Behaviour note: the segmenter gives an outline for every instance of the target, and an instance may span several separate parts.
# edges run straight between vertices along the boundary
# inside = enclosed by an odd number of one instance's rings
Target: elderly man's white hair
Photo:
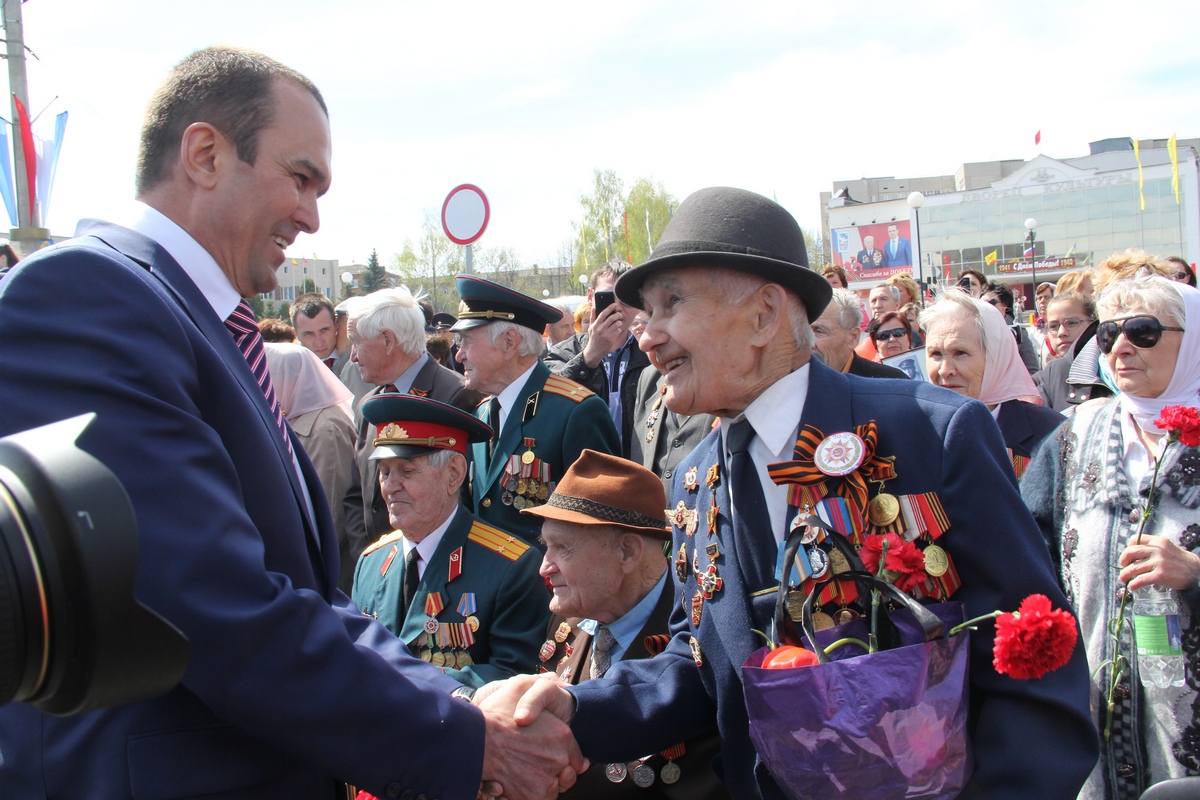
[[[361,302],[351,307],[348,318],[355,326],[358,336],[368,339],[376,338],[386,330],[394,335],[401,350],[410,356],[415,358],[426,352],[425,317],[419,305],[420,297],[415,297],[405,286],[377,291],[363,297]]]
[[[855,330],[861,328],[863,313],[859,296],[853,291],[846,289],[834,289],[832,295],[830,303],[825,311],[836,310],[835,317],[839,326],[845,330]]]
[[[491,343],[495,344],[504,331],[511,329],[518,333],[520,344],[518,350],[519,355],[526,357],[531,356],[540,357],[545,346],[541,333],[521,325],[503,321],[497,321],[484,326],[484,332]]]

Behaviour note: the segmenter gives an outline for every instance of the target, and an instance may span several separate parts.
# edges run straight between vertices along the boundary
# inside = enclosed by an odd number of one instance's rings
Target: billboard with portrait
[[[860,280],[880,280],[902,273],[912,274],[914,261],[909,219],[896,220],[844,228],[835,228],[832,232],[833,262],[845,269],[851,281]]]

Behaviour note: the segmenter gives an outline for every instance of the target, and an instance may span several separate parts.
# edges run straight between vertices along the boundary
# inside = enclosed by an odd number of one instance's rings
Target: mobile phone
[[[598,318],[602,312],[615,302],[615,292],[611,290],[601,290],[594,293],[595,318]]]

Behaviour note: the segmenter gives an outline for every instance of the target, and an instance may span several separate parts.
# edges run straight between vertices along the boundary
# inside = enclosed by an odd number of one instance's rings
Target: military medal
[[[711,600],[714,594],[723,588],[723,579],[719,576],[716,564],[710,564],[706,572],[700,575],[699,579],[704,599]]]
[[[528,490],[528,486],[526,478],[520,478],[517,480],[515,492],[518,495],[525,495]]]
[[[717,529],[717,523],[719,512],[719,507],[716,505],[715,496],[711,506],[707,512],[707,535],[713,535]]]
[[[562,643],[567,639],[571,631],[571,626],[563,620],[557,628],[553,638],[555,642]]]
[[[507,506],[513,505],[513,496],[508,490],[502,494],[501,499],[502,503]]]
[[[620,783],[626,779],[628,773],[626,765],[622,763],[611,763],[606,766],[605,771],[605,775],[608,780],[614,783]]]
[[[509,475],[505,480],[503,485],[506,491],[511,492],[516,492],[519,484],[516,475]]]
[[[828,554],[831,569],[834,575],[850,571],[851,566],[846,556],[839,550],[835,548]]]
[[[814,631],[819,631],[834,627],[835,625],[833,618],[821,611],[817,611],[812,614],[812,620]]]
[[[930,544],[924,550],[924,567],[927,574],[935,578],[943,577],[949,571],[949,561],[947,553],[939,546],[934,544]]]
[[[458,657],[458,668],[465,668],[473,665],[473,660],[467,651],[462,651]]]
[[[538,488],[537,493],[537,497],[539,501],[545,502],[548,498],[550,491],[545,484],[541,484]]]
[[[708,559],[711,562],[715,561],[721,554],[717,542],[712,542],[705,546],[705,552]]]
[[[838,624],[844,624],[858,618],[859,615],[851,609],[847,608],[843,608],[836,612],[834,616]]]
[[[433,653],[431,659],[432,665],[440,668],[445,667],[445,656],[440,650]]]
[[[824,551],[817,547],[812,547],[807,549],[807,554],[810,565],[812,569],[812,579],[817,580],[822,579],[828,571],[829,567],[829,557]]]
[[[666,391],[666,386],[664,385],[659,388],[659,395],[656,400],[646,421],[647,432],[645,441],[648,443],[654,440],[655,432],[655,428],[663,403],[664,396]]]
[[[681,544],[677,553],[675,561],[675,565],[677,577],[681,582],[685,580],[688,573],[688,562],[686,548],[686,544]]]
[[[539,659],[543,662],[549,661],[552,658],[556,651],[556,645],[553,639],[548,639],[542,646],[539,651]]]
[[[527,437],[523,439],[524,446],[528,449],[520,457],[521,462],[526,465],[532,464],[536,457],[532,449],[536,443],[535,438]]]
[[[526,507],[527,504],[525,496],[518,495],[513,498],[512,503],[513,507],[520,510]]]
[[[683,500],[680,500],[674,510],[668,510],[667,512],[675,526],[681,529],[685,528],[689,514],[687,509]]]
[[[425,647],[420,650],[419,656],[422,660],[427,662],[431,662],[432,656],[432,648]]]
[[[698,467],[694,466],[686,471],[684,481],[684,488],[689,492],[698,490]]]
[[[719,480],[719,468],[717,464],[713,464],[707,469],[705,483],[711,489],[715,487]]]
[[[698,529],[699,517],[699,512],[695,509],[689,509],[686,523],[685,534],[690,537],[694,535]]]
[[[477,607],[475,593],[463,593],[457,606],[457,613],[465,618],[469,618],[475,611]],[[473,630],[478,630],[476,626]]]
[[[439,624],[437,620],[430,618],[425,621],[423,625],[424,631],[431,635],[438,633],[439,628]]]
[[[479,619],[476,616],[472,615],[466,618],[466,624],[470,631],[475,632],[479,631],[480,623]]]
[[[822,474],[833,477],[843,476],[855,471],[863,463],[866,453],[866,445],[860,437],[850,432],[840,432],[826,437],[815,448],[813,459],[815,465]]]
[[[655,773],[653,769],[643,762],[638,764],[634,769],[632,773],[633,782],[638,786],[642,788],[646,788],[652,785],[655,780]]]
[[[673,784],[677,782],[681,775],[681,768],[672,761],[663,766],[660,773],[660,778],[664,784]]]
[[[701,591],[698,588],[691,601],[691,622],[694,627],[698,627],[700,623],[704,597]]]
[[[794,622],[799,622],[802,618],[805,599],[805,595],[798,590],[788,591],[786,598],[786,609],[790,619]]]
[[[703,666],[703,661],[701,649],[698,640],[694,635],[689,638],[689,645],[694,661],[698,667]]]
[[[896,497],[888,493],[881,492],[868,503],[867,510],[867,516],[871,525],[878,527],[888,526],[896,520],[900,511],[900,506]]]

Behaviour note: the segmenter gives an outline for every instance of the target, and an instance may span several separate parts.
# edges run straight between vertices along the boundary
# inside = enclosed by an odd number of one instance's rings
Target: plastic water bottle
[[[1133,607],[1134,619],[1134,635],[1138,658],[1138,667],[1141,680],[1144,685],[1160,688],[1181,687],[1185,685],[1185,663],[1182,653],[1178,605],[1173,591],[1168,588],[1156,586],[1148,586],[1135,591]]]

